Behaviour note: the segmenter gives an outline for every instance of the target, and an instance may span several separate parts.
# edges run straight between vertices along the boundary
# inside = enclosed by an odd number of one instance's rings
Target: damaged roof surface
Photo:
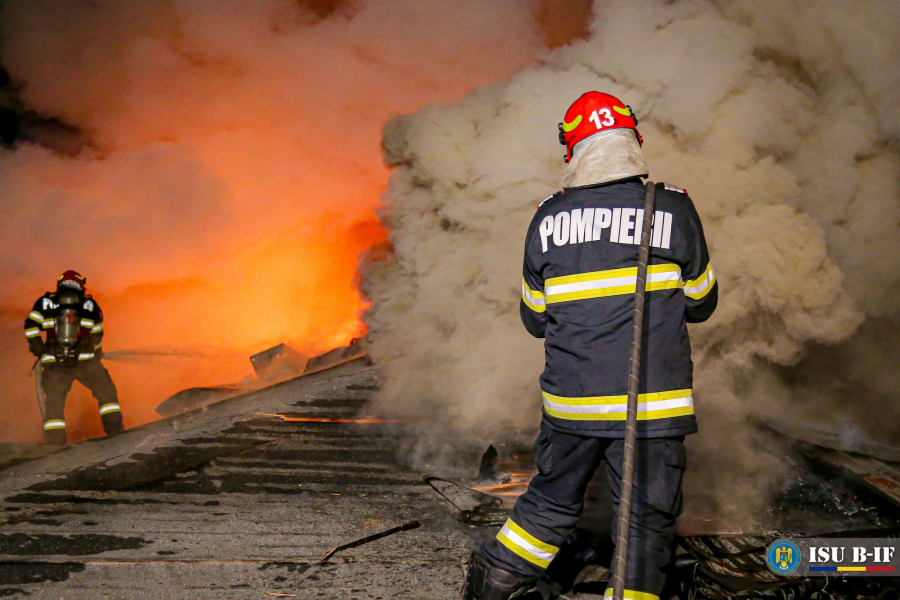
[[[78,599],[164,599],[214,593],[216,598],[278,597],[372,599],[449,599],[459,597],[463,560],[480,540],[493,536],[509,511],[509,504],[468,488],[479,480],[447,480],[411,471],[397,458],[399,425],[388,422],[339,422],[365,416],[367,399],[379,386],[375,370],[359,360],[132,429],[116,437],[73,444],[51,455],[44,445],[0,449],[0,597]],[[900,590],[885,578],[863,589],[860,582],[773,578],[763,561],[766,544],[784,534],[890,537],[900,534],[900,514],[895,493],[884,482],[900,481],[896,465],[799,440],[797,436],[771,445],[784,450],[777,460],[792,465],[762,518],[767,524],[749,530],[726,528],[709,520],[702,529],[682,528],[671,583],[682,598],[687,589],[697,598],[813,598],[828,584],[832,598],[887,598]],[[604,477],[597,477],[589,487],[581,526],[589,536],[575,535],[567,544],[573,568],[553,576],[546,590],[574,589],[567,598],[602,598],[611,551],[608,528],[612,516]],[[504,497],[510,485],[521,489],[533,460],[526,452],[501,458],[492,446],[482,459],[481,473],[501,467],[518,472],[516,482],[485,487]],[[327,551],[404,525],[404,530],[334,554],[327,564],[320,564]],[[702,515],[694,515],[694,525],[705,523]]]
[[[65,599],[181,599],[214,591],[216,598],[265,598],[275,594],[294,594],[300,598],[454,598],[463,578],[460,563],[474,545],[468,529],[456,523],[456,511],[416,474],[396,460],[388,424],[299,423],[264,417],[258,413],[279,413],[306,417],[353,418],[377,385],[374,371],[357,361],[323,373],[297,379],[196,411],[136,428],[117,437],[74,444],[58,453],[26,462],[0,472],[0,596]],[[316,564],[329,549],[415,519],[423,525],[337,554],[325,565]]]

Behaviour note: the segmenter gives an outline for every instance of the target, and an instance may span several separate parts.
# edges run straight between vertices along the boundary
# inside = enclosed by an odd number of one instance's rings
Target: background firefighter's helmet
[[[560,142],[567,147],[566,162],[571,161],[573,149],[579,142],[591,136],[604,131],[622,128],[632,129],[637,137],[638,143],[642,145],[642,138],[637,129],[637,120],[630,107],[614,96],[596,91],[592,91],[584,94],[575,101],[566,112],[563,123],[559,123],[559,132]]]
[[[86,283],[86,278],[77,272],[72,270],[66,270],[58,279],[57,286],[57,290],[61,290],[65,289],[77,291],[81,293],[85,293]]]

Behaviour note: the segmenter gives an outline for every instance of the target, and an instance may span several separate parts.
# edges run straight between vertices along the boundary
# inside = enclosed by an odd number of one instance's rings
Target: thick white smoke
[[[896,378],[896,357],[889,341],[898,339],[900,222],[900,39],[896,34],[900,5],[895,2],[741,2],[628,0],[595,2],[590,38],[546,54],[543,65],[522,72],[507,83],[478,90],[457,103],[430,107],[392,121],[384,129],[385,162],[393,167],[383,217],[394,252],[364,269],[364,289],[375,304],[366,319],[373,333],[375,359],[387,366],[384,410],[443,417],[450,439],[484,439],[511,426],[536,426],[541,412],[537,378],[543,366],[541,342],[530,338],[519,323],[518,300],[524,234],[537,202],[557,190],[565,170],[555,128],[568,105],[588,89],[612,93],[632,105],[639,117],[651,179],[688,188],[703,220],[721,290],[718,311],[708,323],[692,327],[697,410],[701,433],[690,438],[691,481],[715,499],[725,514],[745,500],[737,491],[767,464],[752,450],[748,415],[861,423],[873,434],[893,433],[900,407],[883,401]]]

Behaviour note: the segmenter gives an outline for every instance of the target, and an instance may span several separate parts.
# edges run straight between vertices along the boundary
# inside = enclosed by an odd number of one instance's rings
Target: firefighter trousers
[[[573,533],[582,513],[587,486],[597,467],[605,458],[614,509],[618,511],[624,449],[624,439],[587,437],[554,431],[542,424],[534,449],[538,473],[532,480],[527,491],[518,499],[510,516],[496,538],[482,544],[481,552],[491,564],[523,577],[541,576],[565,540]],[[632,600],[657,600],[665,583],[664,568],[670,560],[673,548],[675,519],[682,511],[682,481],[687,459],[682,438],[637,439],[624,598]],[[614,518],[611,536],[615,544],[617,524]]]
[[[98,359],[91,359],[79,363],[72,367],[51,364],[44,366],[41,383],[46,399],[44,434],[46,443],[62,445],[66,443],[66,428],[64,412],[66,398],[73,384],[77,380],[92,392],[93,397],[98,401],[101,418],[105,432],[109,435],[122,432],[124,428],[118,398],[117,390],[108,371]]]

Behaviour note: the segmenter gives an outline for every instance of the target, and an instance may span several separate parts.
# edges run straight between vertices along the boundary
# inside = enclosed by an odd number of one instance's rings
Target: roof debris
[[[894,486],[900,482],[900,473],[896,468],[900,453],[896,448],[850,438],[816,426],[766,422],[761,426],[781,441],[773,446],[781,449],[781,458],[791,464],[791,471],[772,500],[772,508],[767,512],[768,530],[757,530],[734,535],[690,535],[678,538],[678,545],[688,553],[681,555],[682,565],[675,576],[683,590],[689,590],[697,600],[717,600],[729,598],[807,598],[822,594],[822,587],[828,585],[828,596],[835,599],[896,597],[896,582],[884,580],[814,579],[776,576],[768,569],[765,556],[768,545],[783,536],[802,536],[832,538],[868,537],[894,537],[900,534],[900,498]]]
[[[426,476],[424,480],[459,511],[458,521],[471,526],[490,526],[503,524],[510,513],[510,507],[504,507],[501,499],[452,481],[430,476]]]
[[[327,552],[320,562],[321,565],[327,563],[334,554],[340,551],[357,547],[376,540],[404,531],[415,529],[422,525],[418,520],[414,520],[395,527],[357,540],[337,547],[332,549]]]
[[[193,388],[180,391],[164,401],[156,408],[156,412],[164,417],[174,416],[202,408],[242,394],[263,389],[278,383],[332,369],[354,361],[364,360],[368,363],[365,343],[354,338],[348,346],[336,348],[310,359],[283,343],[251,356],[250,361],[257,376],[255,380],[222,385]],[[130,354],[148,354],[138,352]]]

